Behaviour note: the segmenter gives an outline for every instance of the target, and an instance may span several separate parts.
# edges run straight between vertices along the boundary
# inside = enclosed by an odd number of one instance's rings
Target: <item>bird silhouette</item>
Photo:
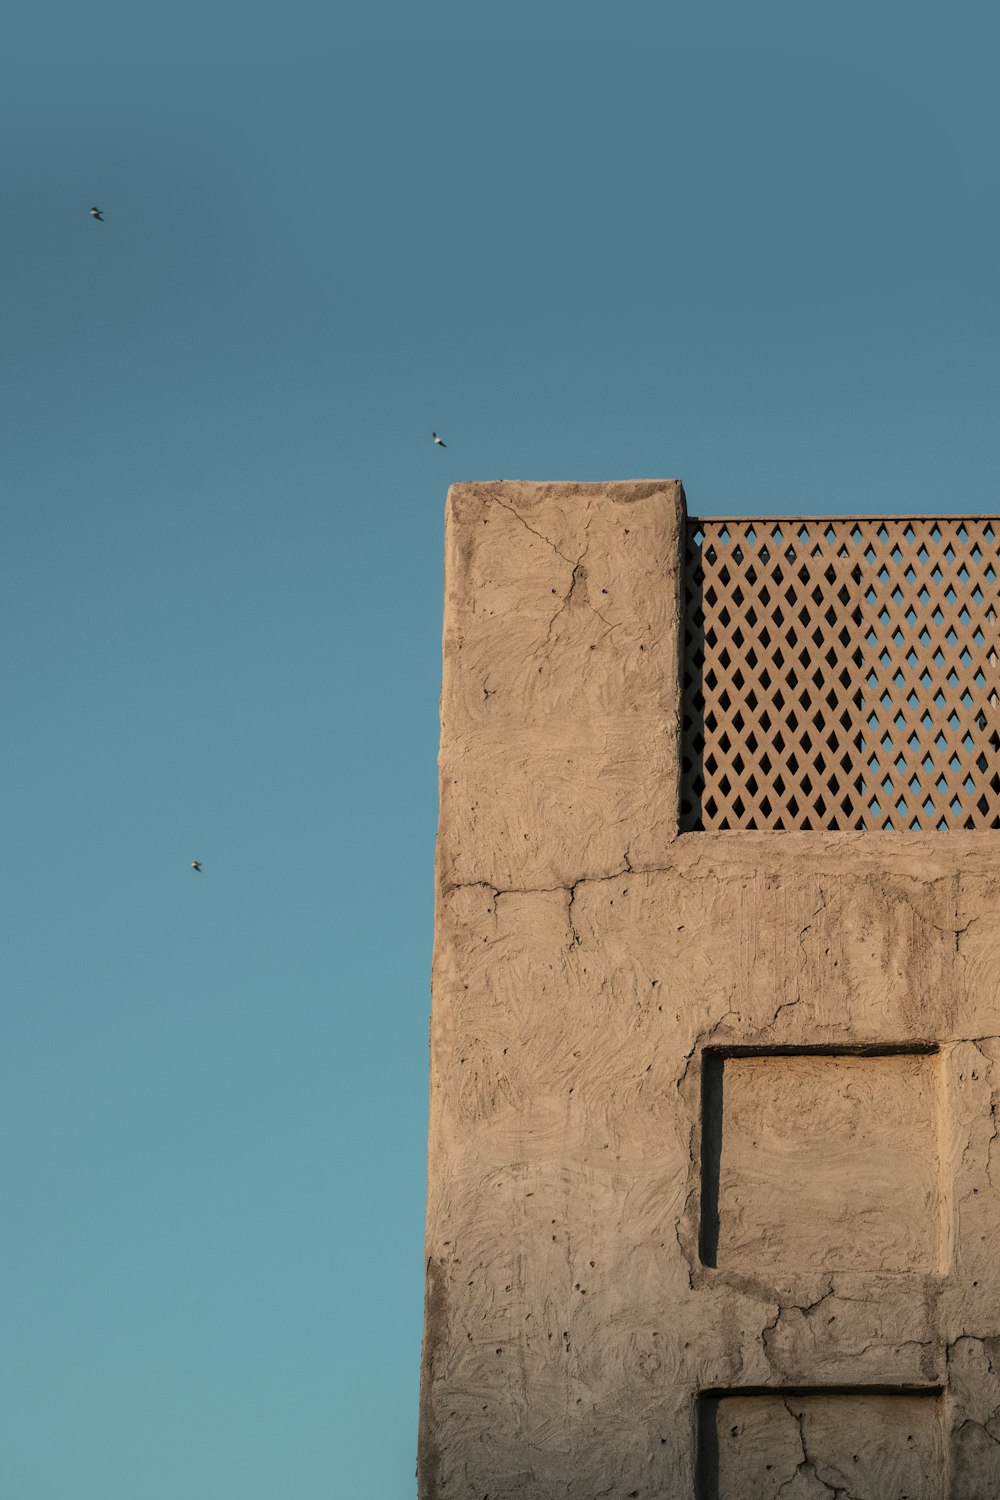
[[[192,861],[191,866],[192,870],[200,874],[202,869],[200,861]]]
[[[432,437],[435,444],[444,448],[446,445],[441,437],[435,433],[432,433]]]
[[[90,216],[96,220],[102,222],[104,222],[102,211],[95,206],[90,209]]]

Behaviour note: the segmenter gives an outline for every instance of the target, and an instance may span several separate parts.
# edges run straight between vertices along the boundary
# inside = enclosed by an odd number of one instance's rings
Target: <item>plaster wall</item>
[[[421,1500],[768,1500],[984,1500],[1000,1493],[1000,961],[1000,857],[995,834],[678,834],[682,490],[674,481],[601,485],[460,485],[449,493],[431,1078],[426,1307],[418,1476]]]

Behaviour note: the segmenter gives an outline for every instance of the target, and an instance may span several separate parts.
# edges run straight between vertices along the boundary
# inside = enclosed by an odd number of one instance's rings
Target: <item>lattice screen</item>
[[[1000,517],[760,520],[689,520],[687,536],[682,825],[683,829],[854,830],[1000,829],[1000,754],[997,637]]]

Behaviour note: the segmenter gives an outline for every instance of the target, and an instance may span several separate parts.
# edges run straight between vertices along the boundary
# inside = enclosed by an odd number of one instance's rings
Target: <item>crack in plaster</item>
[[[682,1238],[681,1232],[683,1216],[676,1216],[675,1221],[675,1236],[678,1246],[687,1268],[689,1290],[693,1291],[695,1287],[693,1260],[685,1248]]]
[[[523,887],[500,888],[486,880],[447,883],[442,891],[445,897],[459,890],[480,889],[490,894],[492,903],[492,914],[496,914],[497,903],[503,896],[526,896],[564,892],[567,897],[567,918],[570,934],[570,948],[577,947],[582,943],[582,937],[573,920],[573,909],[577,891],[581,885],[604,883],[619,879],[624,875],[645,875],[659,873],[668,873],[663,867],[635,870],[630,862],[629,846],[625,849],[622,868],[601,876],[583,876],[568,884],[559,884],[548,887]]]
[[[708,1046],[723,1027],[730,1017],[739,1016],[740,1012],[730,1008],[709,1027],[698,1032],[689,1050],[684,1054],[682,1070],[676,1082],[676,1088],[681,1089],[685,1082],[692,1061],[699,1048],[703,1049]]]
[[[771,1363],[770,1354],[767,1347],[767,1335],[774,1332],[782,1318],[789,1312],[799,1311],[806,1320],[824,1301],[835,1295],[835,1285],[831,1277],[827,1290],[812,1302],[807,1304],[785,1303],[778,1301],[776,1305],[778,1310],[771,1322],[763,1328],[761,1336],[768,1362]]]
[[[589,546],[572,566],[570,586],[561,603],[549,621],[545,639],[537,649],[532,654],[536,656],[548,647],[551,641],[553,629],[557,620],[570,604],[580,576],[580,571]]]
[[[771,1321],[762,1328],[761,1337],[761,1341],[764,1349],[765,1357],[769,1364],[773,1366],[767,1344],[768,1335],[774,1332],[783,1315],[784,1309],[780,1302],[775,1304],[776,1308],[775,1314]]]
[[[763,1029],[767,1030],[773,1028],[779,1016],[784,1010],[798,1006],[801,1002],[801,995],[797,995],[794,999],[782,1002],[777,1007],[772,1016]]]
[[[973,1335],[963,1331],[954,1338],[946,1347],[946,1363],[950,1363],[953,1353],[961,1343],[969,1343],[979,1345],[983,1352],[990,1374],[995,1373],[993,1363],[986,1346],[988,1341],[987,1336]],[[1000,1413],[1000,1406],[996,1409]]]
[[[575,561],[566,554],[548,537],[530,525],[514,506],[501,500],[497,497],[493,497],[495,503],[515,517],[527,531],[551,548],[561,560],[571,567],[572,571],[569,588],[560,605],[549,622],[545,640],[532,655],[536,655],[550,644],[554,623],[569,605],[581,575],[580,571],[590,547],[589,539],[583,551]],[[592,613],[609,629],[615,629],[616,622],[609,621],[592,603],[588,595],[585,601]],[[588,537],[593,516],[588,515],[584,528],[584,536]]]
[[[614,629],[617,622],[610,622],[591,601],[586,586],[586,572],[583,566],[589,547],[589,543],[572,567],[570,586],[558,608],[549,621],[545,639],[531,655],[536,656],[550,645],[554,626],[557,620],[569,606],[578,583],[583,579],[584,585],[584,602],[594,615],[610,630]]]
[[[972,1428],[977,1429],[985,1434],[985,1436],[995,1443],[1000,1444],[1000,1438],[990,1430],[987,1425],[970,1418],[965,1418],[954,1431],[954,1436],[956,1437],[967,1428]]]
[[[828,904],[826,895],[822,887],[819,887],[819,899],[820,903],[812,914],[809,920],[801,930],[798,936],[798,942],[801,951],[803,948],[803,940],[807,932],[809,932],[818,917],[826,908]]]
[[[986,1144],[986,1176],[991,1186],[996,1190],[997,1185],[994,1179],[994,1149],[1000,1136],[1000,1099],[996,1090],[991,1090],[989,1110],[992,1132]],[[984,1082],[991,1082],[996,1059],[990,1056],[980,1044],[983,1042],[1000,1040],[1000,1036],[985,1035],[978,1037],[956,1038],[946,1045],[972,1045],[988,1066]],[[963,1146],[959,1164],[960,1171],[964,1167],[967,1159],[975,1149],[975,1140],[970,1137]],[[970,1195],[966,1194],[959,1200],[964,1203]]]
[[[970,916],[962,925],[957,926],[953,923],[942,923],[935,920],[933,915],[926,911],[921,911],[905,893],[901,893],[901,898],[918,920],[940,932],[953,934],[955,941],[955,951],[958,951],[958,939],[968,931],[970,927],[981,920],[982,913]],[[955,876],[945,875],[927,882],[926,889],[933,892],[944,882],[954,886]],[[956,904],[959,891],[960,885],[956,890]]]
[[[562,552],[551,539],[530,525],[515,507],[494,496],[494,503],[510,513],[524,526],[527,531],[542,541],[553,550],[560,559],[572,566],[572,559]]]
[[[769,1345],[769,1336],[775,1334],[782,1319],[789,1313],[798,1311],[808,1323],[813,1313],[829,1298],[837,1296],[834,1279],[831,1277],[826,1291],[810,1303],[802,1304],[778,1301],[775,1304],[777,1311],[771,1321],[762,1328],[761,1340],[765,1358],[773,1371],[780,1362],[778,1350],[773,1355]],[[881,1346],[882,1340],[874,1340],[862,1351],[843,1351],[849,1357],[860,1356],[876,1345]],[[921,1341],[911,1340],[905,1342],[917,1344]],[[851,1300],[846,1297],[840,1300]],[[901,1345],[893,1347],[905,1347]]]
[[[540,894],[550,894],[561,891],[574,896],[578,887],[585,884],[597,884],[619,879],[624,875],[642,876],[671,873],[670,867],[644,867],[636,869],[631,864],[628,846],[624,852],[622,867],[604,874],[581,876],[571,882],[566,882],[547,887],[497,887],[491,881],[479,880],[446,883],[443,887],[443,895],[447,897],[456,891],[470,889],[483,889],[492,893],[494,901],[504,896],[528,896]]]
[[[1000,1119],[998,1119],[998,1107],[1000,1103],[997,1092],[991,1089],[990,1102],[990,1117],[992,1132],[986,1144],[986,1174],[991,1186],[996,1190],[997,1185],[994,1179],[994,1148],[1000,1135]],[[985,1082],[992,1083],[994,1065],[996,1060],[983,1050],[980,1042],[998,1039],[994,1037],[969,1038],[970,1043],[983,1059],[987,1066]],[[962,1159],[963,1163],[972,1143],[963,1150]]]
[[[935,920],[932,915],[917,908],[906,894],[901,898],[917,920],[936,931],[945,934],[951,934],[953,938],[953,954],[964,966],[967,962],[965,954],[961,951],[961,939],[982,917],[982,913],[968,917],[962,925],[951,923],[943,924]],[[960,878],[956,885],[954,876],[942,876],[928,883],[928,888],[933,891],[943,880],[955,885],[955,900],[957,905],[960,889]]]
[[[882,1339],[876,1339],[869,1342],[858,1350],[843,1350],[843,1356],[850,1358],[861,1358],[873,1349],[885,1350],[890,1348],[895,1355],[907,1348],[925,1349],[935,1346],[937,1341],[933,1338],[925,1339],[908,1339],[897,1342],[893,1342]]]
[[[578,881],[568,888],[567,915],[567,920],[571,936],[571,947],[579,946],[581,942],[581,937],[573,921],[573,908],[577,886],[583,882]]]
[[[820,903],[800,931],[797,939],[800,951],[804,955],[804,939],[821,913],[827,908],[828,902],[824,890],[820,886],[819,891]],[[780,1003],[763,1029],[767,1030],[774,1027],[780,1015],[784,1010],[798,1006],[802,999],[801,993],[797,993],[794,998]]]
[[[960,1344],[965,1343],[979,1346],[986,1364],[988,1373],[995,1376],[996,1371],[987,1346],[988,1342],[996,1341],[963,1332],[945,1346],[945,1362],[949,1375],[948,1385],[953,1385],[950,1374],[954,1353]],[[966,1427],[978,1428],[994,1443],[1000,1444],[1000,1433],[993,1430],[994,1425],[1000,1424],[1000,1406],[995,1406],[985,1422],[978,1421],[972,1418],[965,1418],[954,1431],[955,1436]]]
[[[831,1482],[823,1477],[819,1470],[817,1461],[809,1452],[806,1441],[805,1426],[805,1411],[796,1413],[786,1399],[781,1403],[797,1425],[800,1445],[803,1457],[801,1462],[797,1465],[795,1475],[784,1482],[778,1492],[779,1496],[790,1489],[798,1475],[806,1473],[827,1491],[836,1500],[855,1500],[846,1488]]]
[[[778,1492],[779,1496],[793,1485],[795,1477],[812,1467],[809,1461],[804,1432],[804,1414],[796,1413],[789,1404],[787,1400],[783,1400],[782,1404],[787,1413],[796,1424],[798,1431],[798,1436],[802,1454],[802,1459],[796,1467],[795,1475],[784,1482]]]
[[[965,1343],[979,1346],[986,1363],[988,1374],[993,1375],[997,1374],[987,1347],[988,1339],[963,1332],[946,1345],[945,1354],[946,1369],[949,1373],[949,1385],[953,1385],[950,1374],[954,1353],[960,1344]],[[966,1417],[952,1432],[955,1437],[967,1427],[975,1428],[981,1431],[994,1443],[1000,1444],[1000,1433],[994,1430],[995,1426],[1000,1425],[1000,1406],[994,1406],[985,1422]]]

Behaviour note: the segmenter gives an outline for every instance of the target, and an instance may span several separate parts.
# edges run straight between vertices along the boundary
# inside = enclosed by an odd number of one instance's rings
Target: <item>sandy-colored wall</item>
[[[616,485],[459,485],[449,496],[437,914],[433,997],[426,1312],[419,1475],[421,1500],[629,1500],[812,1500],[984,1500],[1000,1493],[1000,1133],[995,1113],[1000,1059],[1000,857],[994,834],[677,834],[681,489],[670,482]]]

